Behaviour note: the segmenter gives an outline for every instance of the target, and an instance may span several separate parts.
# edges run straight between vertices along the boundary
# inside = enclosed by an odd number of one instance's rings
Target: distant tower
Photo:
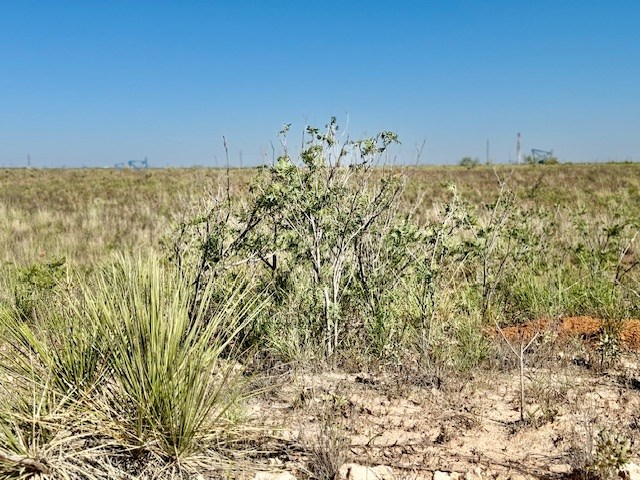
[[[522,163],[521,146],[521,135],[519,131],[517,134],[516,153],[516,163],[518,164]]]
[[[486,142],[486,163],[488,166],[489,162],[489,157],[490,159],[489,150],[489,139],[487,139]]]

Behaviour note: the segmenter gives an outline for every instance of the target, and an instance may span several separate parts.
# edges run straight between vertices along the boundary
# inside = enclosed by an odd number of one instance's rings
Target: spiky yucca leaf
[[[31,373],[31,381],[28,385],[24,384],[13,392],[6,392],[0,407],[0,479],[52,478],[57,479],[82,478],[88,480],[126,478],[126,472],[111,463],[109,459],[113,454],[114,442],[104,439],[100,442],[94,441],[99,434],[91,423],[86,407],[78,404],[78,400],[70,395],[61,395],[53,383],[53,375],[39,377],[43,370],[39,368]]]
[[[95,288],[86,288],[83,292],[85,312],[91,323],[99,325],[109,345],[109,365],[113,382],[103,403],[115,426],[132,446],[155,449],[172,458],[184,457],[202,450],[215,437],[222,437],[224,431],[233,426],[225,424],[225,414],[236,402],[240,377],[232,359],[223,359],[221,354],[228,349],[259,309],[258,297],[240,287],[212,311],[211,307],[215,284],[211,283],[201,292],[196,309],[190,308],[194,301],[191,283],[175,271],[164,267],[157,259],[133,260],[122,258],[113,267],[105,269],[100,276]]]

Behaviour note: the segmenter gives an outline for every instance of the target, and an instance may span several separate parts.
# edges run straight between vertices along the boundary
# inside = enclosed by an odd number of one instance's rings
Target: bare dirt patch
[[[257,400],[253,406],[254,413],[262,425],[270,428],[271,444],[270,464],[292,473],[298,478],[313,477],[319,461],[313,447],[334,445],[339,447],[329,454],[340,455],[340,462],[352,462],[367,466],[383,465],[391,467],[395,479],[432,479],[435,471],[459,473],[461,478],[478,479],[569,478],[594,444],[598,433],[603,430],[625,436],[636,446],[640,440],[640,398],[637,357],[635,353],[626,353],[616,371],[597,373],[578,366],[527,368],[526,389],[526,422],[519,421],[519,379],[517,370],[481,372],[464,380],[452,381],[444,388],[406,384],[400,387],[391,374],[329,372],[317,374],[289,373],[271,393]],[[585,319],[574,323],[566,322],[567,328],[592,330],[596,325]],[[638,464],[638,456],[631,459]]]

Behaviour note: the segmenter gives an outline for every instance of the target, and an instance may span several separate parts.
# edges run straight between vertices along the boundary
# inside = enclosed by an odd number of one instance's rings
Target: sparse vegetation
[[[282,152],[272,165],[254,170],[65,171],[9,170],[0,171],[0,360],[3,390],[0,394],[0,465],[5,479],[47,474],[54,478],[125,478],[141,476],[210,474],[251,440],[253,429],[242,428],[244,385],[274,366],[308,369],[329,368],[401,372],[407,383],[442,388],[448,381],[502,365],[519,368],[520,419],[525,419],[525,356],[527,368],[538,361],[541,350],[560,359],[574,354],[544,333],[521,342],[516,364],[501,352],[501,340],[490,332],[583,315],[603,320],[591,340],[589,365],[597,373],[617,366],[630,337],[624,335],[626,322],[640,317],[640,167],[636,165],[555,165],[548,168],[466,165],[473,168],[400,168],[383,164],[384,153],[398,140],[391,131],[357,141],[341,135],[334,118],[323,130],[308,127],[302,150],[293,153],[281,131]],[[317,459],[316,478],[334,477],[347,445],[325,417],[322,431],[307,453]],[[629,455],[626,441],[602,438],[592,463],[604,472],[613,453],[617,469]],[[542,405],[550,423],[559,413],[549,402]]]

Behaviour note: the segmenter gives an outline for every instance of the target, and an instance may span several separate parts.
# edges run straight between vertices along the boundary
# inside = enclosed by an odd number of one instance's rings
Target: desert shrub
[[[251,269],[272,290],[277,302],[269,313],[270,320],[263,325],[264,331],[274,331],[272,323],[285,327],[274,330],[290,332],[297,338],[304,330],[329,357],[339,348],[345,337],[347,305],[360,305],[367,309],[366,323],[379,316],[386,298],[380,285],[388,286],[407,265],[409,258],[402,243],[402,229],[397,217],[397,206],[403,187],[403,176],[375,167],[384,151],[398,139],[393,132],[383,132],[372,138],[356,141],[340,138],[338,125],[334,117],[324,131],[308,126],[305,146],[296,158],[291,156],[286,144],[287,125],[281,133],[283,152],[273,164],[261,169],[244,203],[238,203],[227,193],[227,197],[214,199],[206,213],[180,225],[169,242],[170,257],[181,266],[186,260],[197,266],[195,284],[197,289],[201,278],[227,274],[239,265]],[[281,337],[275,341],[283,345]]]
[[[606,318],[620,318],[630,316],[636,304],[637,294],[633,287],[633,273],[638,264],[632,252],[637,248],[638,225],[630,211],[614,210],[611,214],[597,215],[569,206],[552,209],[535,205],[528,205],[503,183],[496,201],[477,208],[475,214],[477,221],[473,226],[468,244],[469,262],[475,269],[475,277],[467,276],[468,285],[477,288],[482,302],[481,311],[485,322],[493,322],[492,318],[509,323],[543,317],[585,314]]]
[[[59,258],[46,262],[41,262],[35,263],[26,267],[18,268],[17,275],[17,279],[14,285],[14,301],[18,314],[25,320],[29,319],[33,320],[37,313],[38,308],[46,304],[62,281],[66,274],[65,258]]]
[[[374,311],[381,297],[369,281],[373,281],[372,262],[394,262],[388,258],[382,259],[392,245],[387,239],[393,226],[395,209],[402,189],[401,177],[379,171],[380,178],[375,178],[373,167],[376,158],[397,140],[394,133],[382,132],[374,138],[358,141],[339,141],[337,122],[333,118],[324,132],[310,127],[306,131],[310,138],[306,147],[300,153],[300,164],[296,164],[286,150],[273,166],[265,170],[254,186],[254,201],[268,221],[266,232],[255,236],[262,251],[267,243],[275,253],[271,262],[263,262],[274,270],[292,271],[294,264],[299,272],[311,279],[310,288],[315,305],[321,306],[321,311],[300,311],[310,319],[321,336],[327,354],[331,355],[339,346],[344,329],[344,305],[353,285],[357,284],[368,294],[367,303]]]
[[[616,431],[603,428],[596,434],[597,430],[596,426],[589,426],[577,425],[572,441],[571,458],[574,474],[578,478],[603,480],[625,476],[624,466],[630,461],[632,453],[630,440]]]
[[[478,166],[480,163],[478,159],[470,157],[466,156],[468,157],[464,157],[460,160],[459,165],[464,167],[471,168]]]
[[[246,193],[234,196],[229,183],[203,202],[199,209],[183,218],[164,242],[166,257],[191,279],[194,300],[190,311],[193,316],[206,280],[215,277],[225,284],[239,275],[250,275],[270,299],[262,314],[244,331],[245,346],[256,345],[264,353],[284,360],[330,358],[338,350],[360,351],[364,355],[398,360],[408,350],[418,354],[427,366],[436,362],[467,368],[486,356],[486,346],[475,332],[487,325],[513,323],[541,317],[586,314],[617,318],[633,313],[638,295],[635,252],[638,227],[629,211],[599,218],[581,215],[573,204],[561,207],[550,202],[536,204],[543,177],[532,188],[512,188],[513,172],[501,176],[496,169],[493,193],[484,185],[485,199],[472,206],[452,187],[447,200],[421,199],[432,206],[401,204],[406,178],[401,170],[387,168],[380,160],[397,138],[389,131],[368,139],[353,141],[340,134],[335,118],[321,130],[307,126],[301,150],[294,154],[287,145],[288,124],[280,133],[282,152],[270,165],[259,168]],[[459,345],[466,345],[473,352],[468,356]]]
[[[501,181],[499,194],[496,200],[483,206],[475,215],[476,220],[471,230],[471,236],[467,245],[472,264],[475,266],[475,278],[469,277],[470,283],[478,288],[481,301],[481,316],[486,323],[494,323],[504,313],[501,307],[505,304],[504,294],[508,292],[513,278],[524,268],[528,269],[532,268],[545,269],[546,265],[536,265],[532,262],[546,245],[540,243],[541,237],[530,211],[523,209],[519,204],[517,195],[510,189],[506,183]]]
[[[630,286],[633,282],[632,275],[640,264],[634,252],[638,249],[638,238],[640,234],[640,223],[628,211],[615,206],[611,213],[595,216],[582,210],[573,215],[571,224],[575,230],[575,240],[572,246],[572,263],[586,288],[582,295],[595,314],[606,318],[626,316],[633,311],[634,305],[637,305],[637,292]]]

